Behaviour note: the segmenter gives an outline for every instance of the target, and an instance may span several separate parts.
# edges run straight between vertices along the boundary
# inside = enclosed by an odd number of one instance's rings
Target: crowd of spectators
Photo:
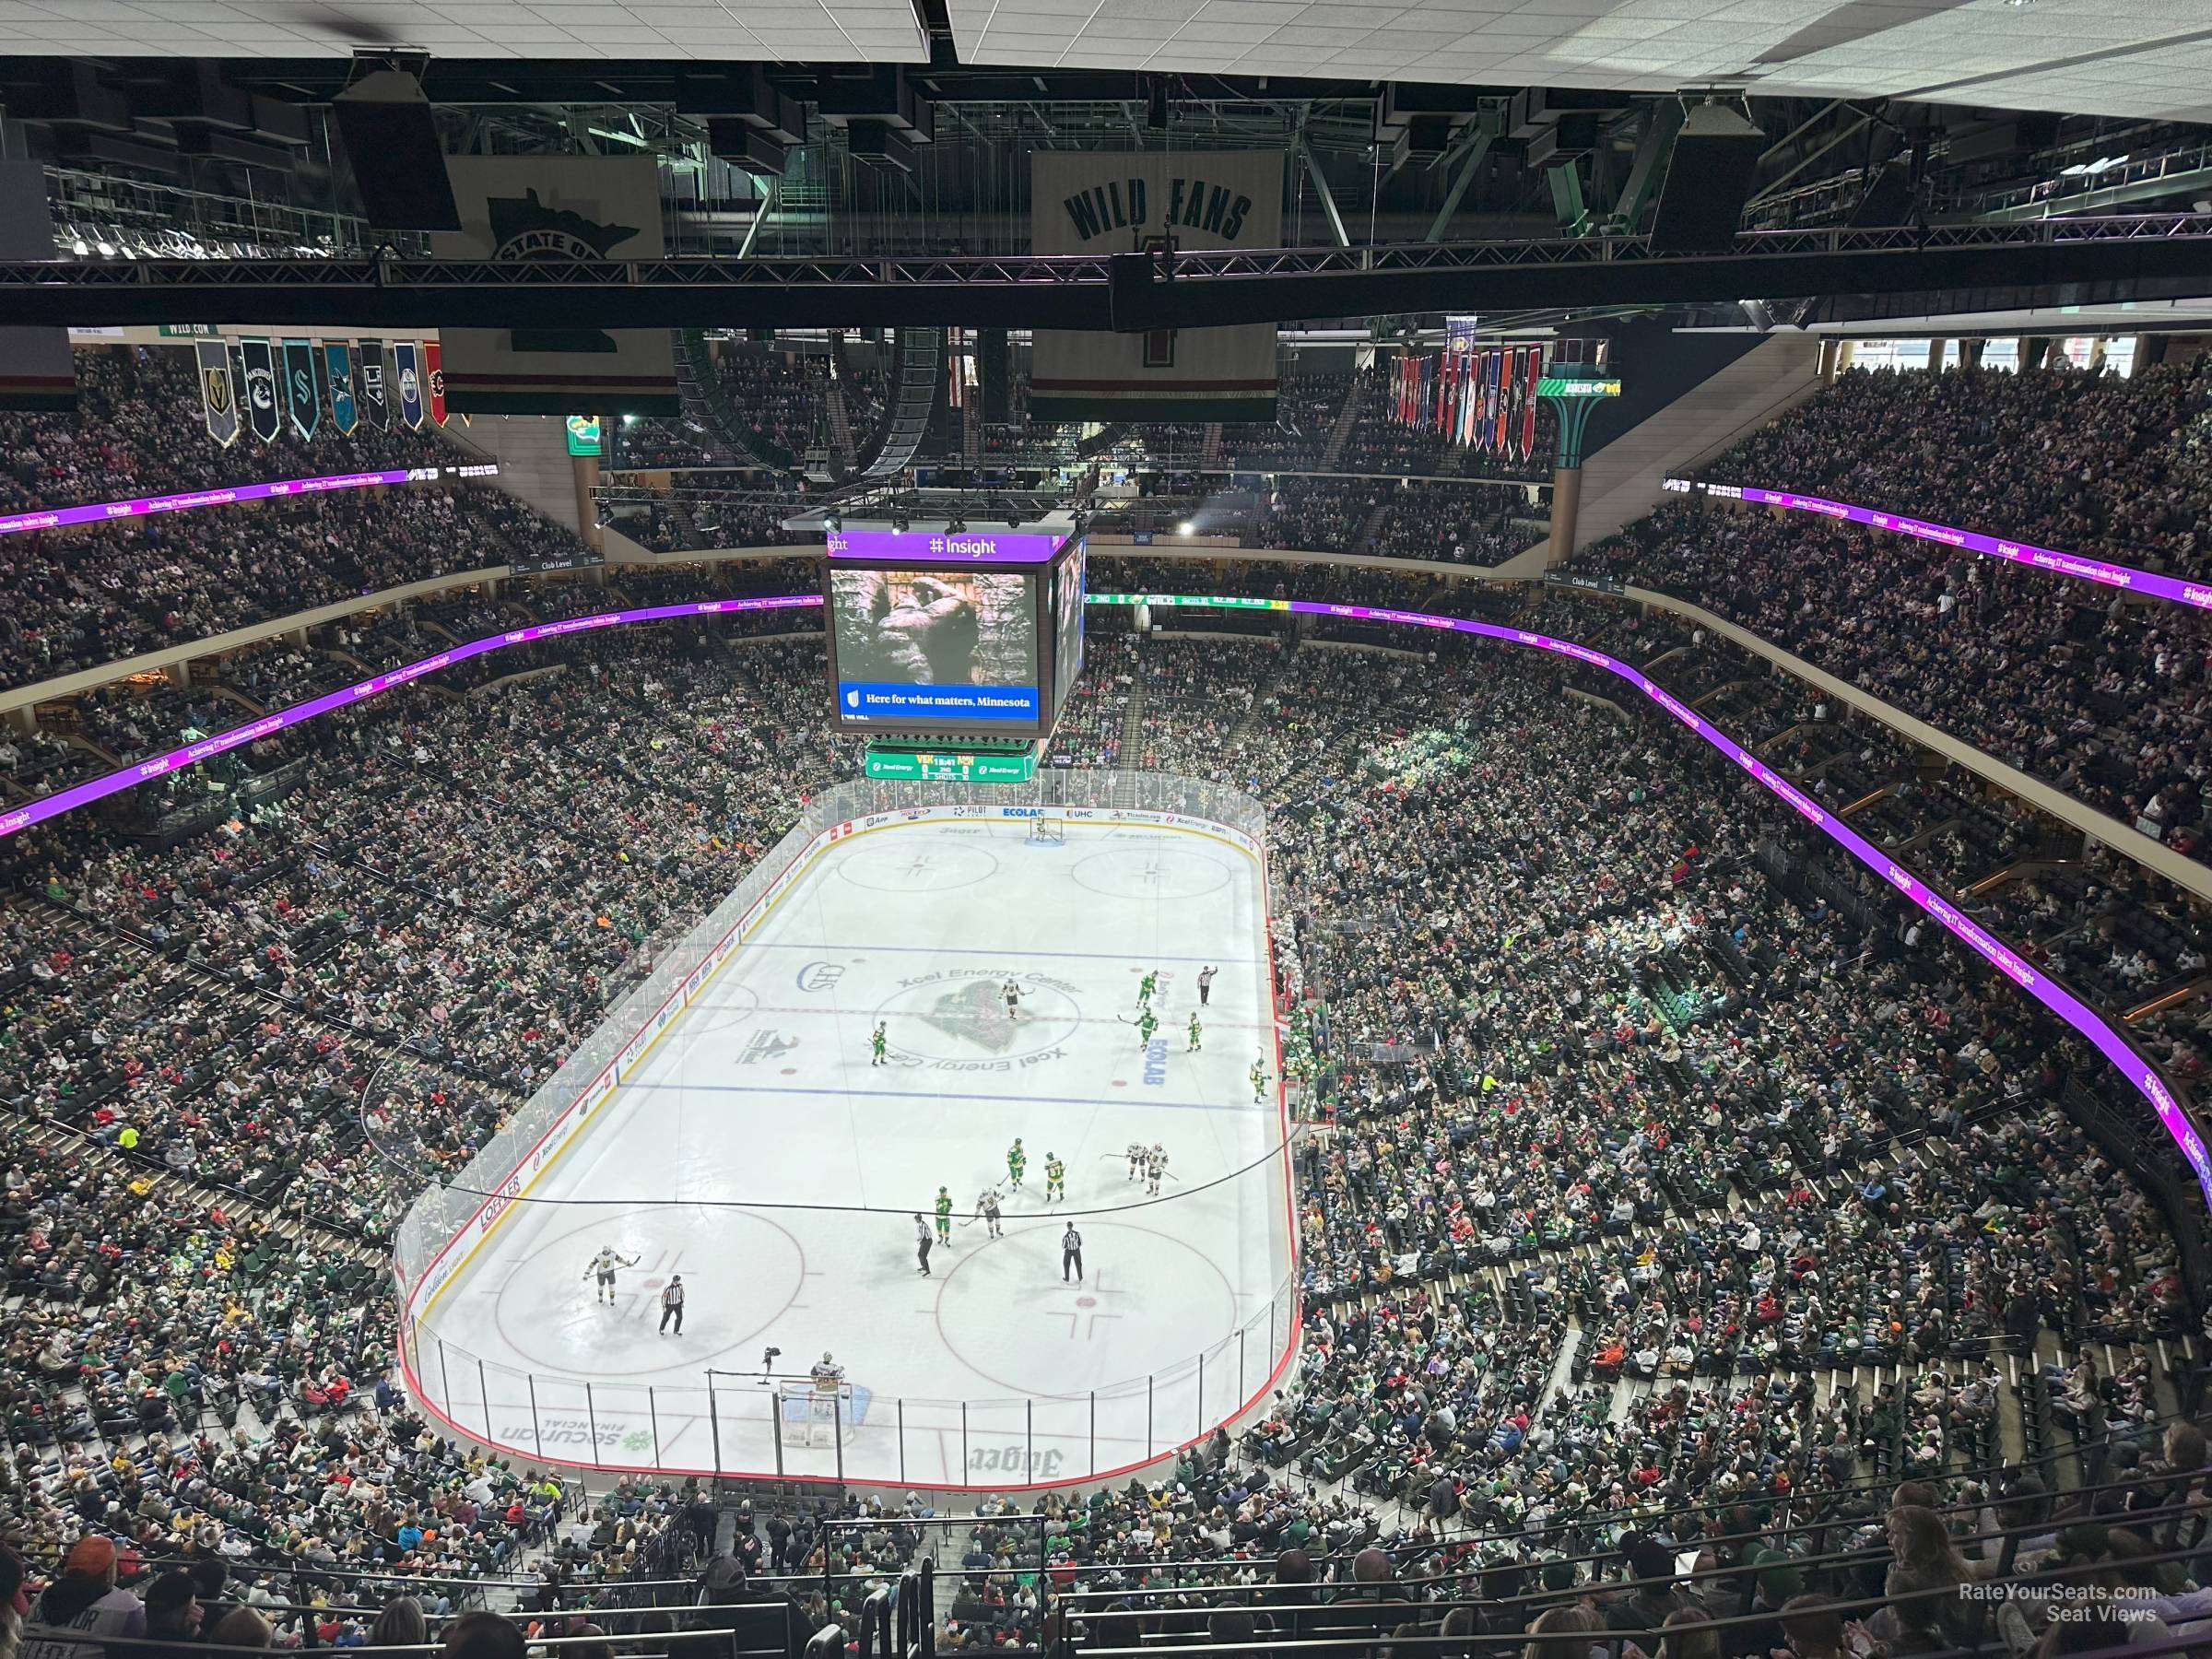
[[[1765,1611],[1802,1659],[1828,1659],[1821,1609],[1801,1606],[1808,1512],[1914,1572],[1983,1554],[1979,1523],[1918,1519],[1932,1502],[2010,1502],[2053,1519],[2025,1476],[1994,1491],[2002,1418],[2045,1397],[2137,1487],[2079,1511],[2100,1535],[2059,1546],[2097,1559],[2205,1451],[2159,1433],[2176,1404],[2157,1345],[2192,1327],[2171,1218],[2068,1108],[2132,1099],[2105,1065],[1672,724],[1565,695],[1560,665],[1424,640],[1428,661],[1322,647],[1378,642],[1349,624],[1300,647],[1270,615],[1244,641],[1133,639],[1101,617],[1062,743],[1076,765],[1132,764],[1234,783],[1267,806],[1282,895],[1306,1330],[1299,1368],[1264,1422],[1188,1453],[1173,1477],[1070,1500],[992,1501],[954,1534],[972,1579],[940,1602],[946,1646],[1037,1645],[1061,1573],[1130,1592],[1300,1584],[1277,1604],[1450,1600],[1473,1569],[1500,1624],[1585,1646],[1591,1630]],[[0,1224],[15,1308],[0,1397],[18,1452],[4,1472],[23,1547],[82,1611],[133,1561],[209,1575],[209,1595],[305,1600],[354,1572],[452,1603],[452,1583],[547,1564],[546,1607],[592,1608],[594,1584],[660,1569],[685,1535],[707,1549],[694,1493],[626,1482],[580,1513],[560,1487],[441,1440],[386,1377],[393,1316],[377,1255],[409,1199],[466,1159],[592,1028],[654,939],[702,914],[794,818],[800,796],[854,773],[857,751],[820,731],[820,646],[704,622],[609,631],[489,655],[255,747],[239,760],[286,782],[177,841],[66,818],[0,841]],[[1598,602],[1328,569],[1146,568],[1100,559],[1094,586],[1150,591],[1202,583],[1516,618],[1663,669],[1814,787],[1856,799],[1916,759],[1677,624]],[[2200,943],[2183,910],[2154,940],[2138,919],[2164,902],[2109,864],[2002,883],[1983,900],[2100,1001],[2131,996]],[[843,1621],[930,1536],[920,1499],[846,1541],[802,1516],[745,1516],[708,1595],[786,1566],[846,1581],[805,1612]],[[335,657],[378,666],[501,620],[481,595],[221,664],[219,685],[263,705],[322,685]],[[76,730],[120,755],[157,747],[177,723],[243,717],[213,679],[80,701]],[[2036,849],[2040,827],[1928,791],[1887,808],[1963,885],[1971,858]],[[1474,529],[1425,490],[1419,509],[1356,491],[1306,501],[1317,535],[1382,517],[1410,541],[1460,544]],[[640,603],[812,585],[781,565],[615,573]],[[606,588],[547,582],[500,602],[540,618],[603,608]],[[1708,1550],[1743,1588],[1615,1588]],[[1885,1610],[1907,1653],[1935,1628],[1909,1599]],[[2111,1351],[2052,1387],[2039,1362]],[[366,1635],[366,1618],[334,1614],[332,1641]],[[151,1578],[140,1611],[182,1606]],[[1766,1653],[1738,1632],[1701,1652]]]
[[[2212,359],[2199,356],[2192,363],[2147,365],[2129,377],[2058,366],[2016,373],[1989,370],[1847,371],[1808,403],[1753,435],[1700,471],[1715,482],[1801,491],[2183,576],[2212,575]]]

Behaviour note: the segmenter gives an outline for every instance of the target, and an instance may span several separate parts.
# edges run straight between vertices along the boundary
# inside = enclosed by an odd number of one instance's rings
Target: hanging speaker
[[[333,99],[332,111],[348,156],[369,224],[377,229],[457,231],[462,228],[429,99],[415,77],[394,68],[371,72]]]
[[[1650,243],[1653,253],[1673,253],[1721,252],[1733,245],[1767,140],[1758,127],[1737,111],[1720,103],[1704,103],[1690,109],[1676,141],[1654,215]]]

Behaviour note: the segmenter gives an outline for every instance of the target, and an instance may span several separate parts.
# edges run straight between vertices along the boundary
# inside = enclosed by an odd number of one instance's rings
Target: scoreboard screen
[[[1080,543],[1034,532],[835,531],[828,535],[826,592],[835,725],[841,731],[877,734],[1030,737],[1049,734],[1080,657]]]

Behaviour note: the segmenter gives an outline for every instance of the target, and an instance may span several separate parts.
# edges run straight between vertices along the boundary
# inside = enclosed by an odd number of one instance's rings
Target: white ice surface
[[[856,1390],[841,1468],[851,1480],[971,1485],[1071,1478],[1128,1465],[1189,1440],[1263,1391],[1289,1334],[1288,1222],[1260,875],[1253,858],[1224,841],[1173,830],[1070,823],[1064,846],[1026,845],[1020,823],[905,823],[830,845],[432,1308],[416,1361],[424,1392],[460,1423],[520,1452],[622,1466],[772,1474],[779,1466],[771,1392],[747,1378],[717,1378],[709,1411],[707,1369],[757,1371],[769,1344],[793,1373],[832,1351]],[[930,1214],[940,1183],[956,1202],[952,1240],[917,1274],[912,1213]],[[640,1258],[610,1307],[596,1302],[585,1265],[603,1243]],[[1129,1142],[1162,1143],[1171,1160],[1159,1201],[1126,1178]],[[1160,971],[1160,1030],[1148,1058],[1130,1020],[1144,971]],[[834,1474],[839,1449],[810,1445],[787,1423],[781,1467],[793,1474]],[[658,1334],[658,1291],[677,1272],[689,1294],[682,1335]],[[1186,1053],[1199,968],[1218,966],[1200,1053]],[[1084,1284],[1063,1283],[1059,1238],[1069,1216],[1084,1235]],[[966,1220],[989,1184],[1003,1191],[1005,1237]],[[1006,1149],[1018,1135],[1030,1156],[1024,1191],[1006,1192]],[[1066,1202],[1046,1206],[1044,1161],[1056,1152],[1068,1168]],[[1011,975],[1028,993],[1009,1027],[997,989]],[[869,1030],[887,1022],[891,1065],[870,1065]],[[1247,1072],[1260,1057],[1271,1077],[1256,1105]]]

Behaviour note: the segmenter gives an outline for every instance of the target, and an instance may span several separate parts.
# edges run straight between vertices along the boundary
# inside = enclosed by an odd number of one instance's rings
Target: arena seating
[[[1231,782],[1269,806],[1283,894],[1277,976],[1288,997],[1306,1341],[1263,1420],[1185,1453],[1171,1479],[1085,1497],[967,1504],[953,1532],[982,1587],[939,1596],[949,1645],[1041,1645],[1046,1614],[1025,1540],[1060,1589],[1162,1603],[1186,1621],[1307,1565],[1314,1604],[1474,1602],[1497,1637],[1590,1595],[1611,1630],[1748,1614],[1710,1653],[1829,1654],[1783,1617],[1791,1594],[1890,1597],[1871,1621],[1908,1653],[1941,1647],[1910,1593],[2019,1565],[1992,1524],[2031,1526],[2029,1554],[2121,1572],[2206,1478],[2194,1376],[2175,1218],[2129,1171],[2104,1125],[2131,1110],[2102,1061],[1913,917],[1710,752],[1576,667],[1444,640],[1425,661],[1383,629],[1190,612],[1209,637],[1136,637],[1101,615],[1058,743],[1077,766],[1132,765]],[[384,1594],[410,1589],[439,1621],[472,1605],[615,1616],[700,1555],[695,1488],[638,1477],[576,1493],[440,1439],[389,1376],[394,1311],[379,1252],[410,1197],[463,1163],[633,981],[641,947],[713,904],[792,819],[797,795],[856,774],[857,748],[820,734],[821,647],[789,618],[626,628],[491,653],[155,787],[125,817],[67,817],[0,841],[0,1098],[14,1543],[43,1562],[87,1529],[127,1541],[147,1566],[221,1562],[232,1585],[336,1644],[367,1637]],[[1636,661],[2115,1015],[2204,971],[2206,935],[2185,901],[1683,621],[1594,596],[1325,567],[1146,562],[1098,555],[1097,588],[1293,594],[1507,618]],[[504,624],[818,582],[805,559],[516,582],[198,665],[188,685],[114,685],[41,712],[46,736],[0,744],[10,794],[29,794]],[[167,635],[184,639],[327,589],[555,533],[497,498],[439,492],[340,502],[160,549],[195,595]],[[919,1497],[844,1509],[900,1524],[842,1534],[809,1505],[748,1510],[731,1546],[743,1567],[845,1582],[805,1610],[856,1637],[864,1595],[913,1563],[935,1515]],[[1256,531],[1483,563],[1503,533],[1469,511],[1500,491],[1309,479]],[[11,681],[138,648],[158,623],[83,594],[143,568],[142,538],[51,548],[37,647],[10,641]],[[2176,1079],[2205,1076],[2206,1017],[2187,1001],[2135,1027]],[[1712,518],[1747,594],[1784,557],[1763,521]],[[1687,523],[1665,515],[1602,565],[1689,558]],[[1683,1553],[1710,1554],[1721,1579],[1634,1591]],[[1751,612],[1775,638],[1809,593]],[[2085,649],[2140,620],[2088,615]],[[276,529],[334,549],[285,562]],[[2202,1615],[2185,1599],[2152,1608],[2177,1631]],[[2031,1641],[2049,1610],[2023,1596],[2014,1610]]]

